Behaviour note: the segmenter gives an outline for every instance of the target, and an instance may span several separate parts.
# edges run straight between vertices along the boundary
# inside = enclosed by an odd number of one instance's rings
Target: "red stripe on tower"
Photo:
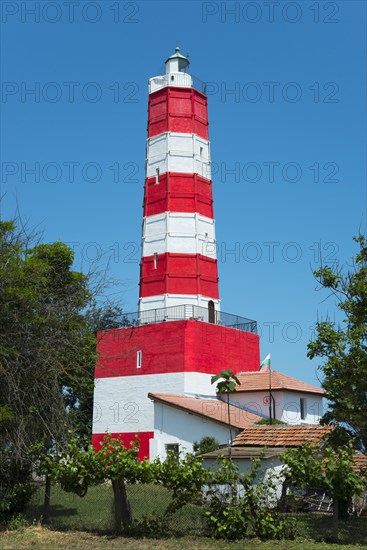
[[[207,140],[208,134],[207,97],[200,92],[192,88],[186,88],[166,87],[153,92],[149,95],[148,112],[148,136],[149,138],[165,132],[169,132],[188,133],[195,134]]]
[[[185,71],[190,62],[176,47],[176,53],[166,60],[166,75],[150,79],[149,87],[148,132],[142,249],[139,307],[140,316],[147,310],[171,307],[182,304],[208,308],[210,304],[219,312],[218,272],[216,254],[215,227],[213,215],[212,185],[210,171],[210,145],[208,138],[207,96],[193,87],[192,77]]]

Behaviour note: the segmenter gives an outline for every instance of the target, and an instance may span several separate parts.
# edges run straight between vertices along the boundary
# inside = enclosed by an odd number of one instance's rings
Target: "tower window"
[[[306,398],[300,398],[300,414],[301,420],[305,420],[307,415],[307,402]]]
[[[143,367],[142,366],[142,351],[140,350],[138,351],[137,352],[136,367],[139,368]]]
[[[211,299],[208,303],[208,322],[211,323],[215,323],[215,306],[213,301]]]
[[[171,81],[174,81],[174,76],[172,75],[171,77]]]
[[[157,269],[158,257],[158,253],[155,252],[153,258],[153,268],[156,269]]]
[[[200,156],[204,155],[203,154],[203,147],[200,147]]]
[[[156,184],[159,184],[160,173],[160,169],[158,167],[156,170]]]

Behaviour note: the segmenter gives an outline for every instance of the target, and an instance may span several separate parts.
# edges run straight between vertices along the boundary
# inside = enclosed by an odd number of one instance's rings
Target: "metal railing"
[[[124,313],[122,320],[121,327],[131,327],[168,321],[187,320],[194,320],[209,323],[209,312],[208,308],[203,307],[190,304],[184,304],[170,307],[154,309],[131,313]],[[257,322],[253,320],[239,316],[215,310],[214,315],[213,324],[221,325],[227,327],[251,333],[257,334]]]
[[[169,86],[188,87],[192,87],[202,93],[206,95],[207,83],[201,80],[195,76],[185,72],[180,72],[178,73],[172,73],[159,76],[153,77],[149,80],[149,93],[151,93],[165,87]]]

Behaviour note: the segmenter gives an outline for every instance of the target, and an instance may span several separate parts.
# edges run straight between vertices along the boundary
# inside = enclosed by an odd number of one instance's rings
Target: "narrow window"
[[[171,77],[171,81],[174,81],[174,76],[172,75]]]
[[[178,457],[179,455],[179,444],[167,444],[165,445],[166,451],[167,453],[172,452]]]
[[[158,255],[155,251],[153,259],[153,268],[156,269],[157,269]]]
[[[141,368],[142,364],[142,351],[140,350],[138,351],[137,352],[137,365],[136,363],[137,368]]]
[[[200,147],[200,156],[202,156],[203,152],[203,147]]]
[[[211,323],[215,323],[215,308],[214,303],[211,299],[208,303],[208,322]]]
[[[159,168],[157,168],[156,171],[156,184],[159,184],[160,172]]]
[[[306,398],[300,398],[300,414],[301,420],[305,420],[306,419],[307,411],[306,407],[307,401],[306,403]]]

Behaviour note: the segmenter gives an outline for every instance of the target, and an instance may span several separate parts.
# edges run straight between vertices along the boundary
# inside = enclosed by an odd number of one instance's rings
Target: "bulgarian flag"
[[[259,371],[263,373],[269,372],[271,368],[271,356],[272,355],[268,354],[261,364],[259,368]]]

